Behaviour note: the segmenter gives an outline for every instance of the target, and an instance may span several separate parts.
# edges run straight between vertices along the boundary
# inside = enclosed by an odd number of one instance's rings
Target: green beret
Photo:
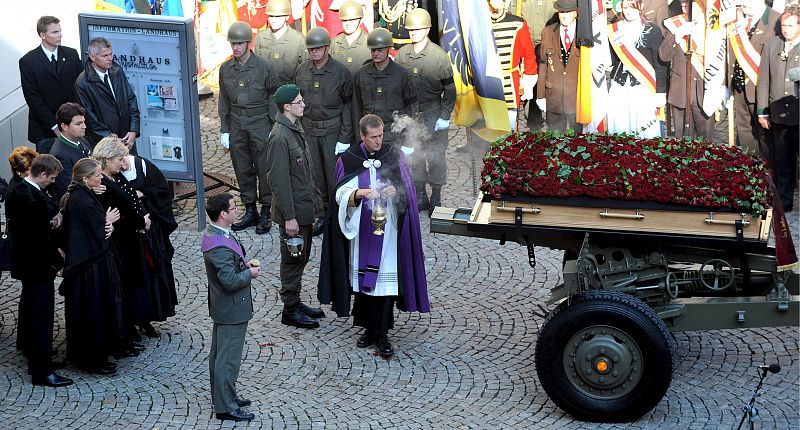
[[[279,106],[283,104],[291,103],[300,93],[300,89],[297,85],[291,84],[284,84],[277,89],[274,96],[275,102]]]

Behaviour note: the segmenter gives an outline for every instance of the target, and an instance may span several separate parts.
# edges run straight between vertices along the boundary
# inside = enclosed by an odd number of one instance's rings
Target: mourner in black
[[[61,162],[63,169],[51,187],[55,198],[60,199],[66,192],[67,188],[71,181],[72,167],[77,161],[90,155],[91,145],[85,138],[86,129],[85,110],[78,104],[69,102],[60,106],[56,114],[56,119],[59,125],[60,134],[53,144],[50,153]]]

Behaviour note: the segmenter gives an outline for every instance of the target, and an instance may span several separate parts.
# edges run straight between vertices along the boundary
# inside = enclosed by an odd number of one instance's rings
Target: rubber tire
[[[577,295],[561,303],[548,317],[539,335],[535,350],[535,361],[537,374],[544,390],[557,406],[577,419],[595,422],[628,422],[637,419],[655,407],[661,400],[669,387],[676,362],[674,340],[664,323],[651,308],[639,299],[624,293],[596,290]],[[568,341],[582,329],[598,324],[610,326],[622,331],[636,342],[642,353],[641,361],[642,375],[639,383],[626,394],[616,399],[595,399],[579,391],[567,376],[562,360]]]

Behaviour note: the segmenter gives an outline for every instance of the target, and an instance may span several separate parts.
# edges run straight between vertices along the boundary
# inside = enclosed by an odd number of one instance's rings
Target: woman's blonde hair
[[[114,134],[110,134],[98,142],[92,152],[92,157],[101,162],[104,167],[107,160],[128,155],[129,150],[122,142],[122,140]]]

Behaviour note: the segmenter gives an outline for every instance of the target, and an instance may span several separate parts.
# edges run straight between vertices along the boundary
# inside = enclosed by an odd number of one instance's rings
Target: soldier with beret
[[[273,214],[278,225],[282,244],[286,244],[287,239],[297,237],[302,238],[302,251],[298,254],[292,255],[287,246],[281,246],[280,278],[281,282],[280,297],[284,305],[281,321],[283,324],[303,328],[316,328],[320,325],[315,319],[324,317],[324,313],[318,308],[313,308],[301,302],[301,279],[310,254],[312,226],[316,218],[321,216],[322,203],[315,189],[315,183],[310,152],[301,122],[306,107],[299,86],[292,84],[284,84],[274,93],[274,99],[279,111],[269,137],[267,156],[268,181],[273,191]]]

